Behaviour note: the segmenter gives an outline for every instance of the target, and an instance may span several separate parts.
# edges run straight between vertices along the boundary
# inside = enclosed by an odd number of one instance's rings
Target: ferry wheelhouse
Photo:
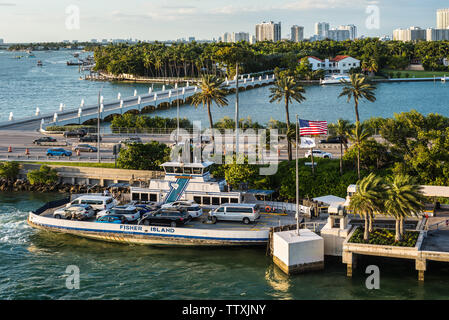
[[[162,202],[166,203],[181,200],[192,200],[201,205],[213,207],[226,203],[234,203],[255,202],[256,199],[253,193],[241,191],[231,191],[225,179],[217,179],[213,177],[210,172],[211,166],[215,163],[211,162],[192,163],[172,162],[167,162],[161,165],[165,173],[164,179],[155,180],[151,180],[148,188],[136,187],[131,187],[131,199],[135,201],[141,201]]]

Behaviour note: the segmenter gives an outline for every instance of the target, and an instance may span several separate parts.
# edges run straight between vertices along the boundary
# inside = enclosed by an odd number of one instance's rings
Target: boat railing
[[[59,207],[64,205],[70,202],[70,198],[65,198],[63,199],[47,202],[45,205],[34,211],[31,212],[34,214],[39,215],[46,211],[47,210]]]

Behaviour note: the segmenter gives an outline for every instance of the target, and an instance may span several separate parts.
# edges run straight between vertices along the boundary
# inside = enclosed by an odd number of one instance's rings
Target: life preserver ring
[[[271,207],[267,205],[265,208],[265,210],[268,214],[269,213],[273,210],[272,209]]]

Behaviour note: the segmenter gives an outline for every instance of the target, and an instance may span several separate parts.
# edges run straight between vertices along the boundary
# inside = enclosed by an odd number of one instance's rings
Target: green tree
[[[349,206],[350,210],[364,218],[365,222],[364,231],[364,240],[368,243],[370,231],[372,231],[373,219],[373,215],[383,210],[383,201],[384,201],[386,192],[385,185],[382,179],[371,172],[371,174],[361,180],[357,184],[357,190],[351,198]]]
[[[395,218],[396,222],[396,232],[395,241],[401,241],[404,233],[404,219],[413,215],[418,216],[419,212],[421,212],[423,208],[424,198],[420,190],[420,186],[417,185],[412,177],[405,175],[395,175],[388,178],[387,183],[388,187],[386,193],[385,209],[388,214]]]
[[[142,170],[160,170],[160,165],[165,162],[169,161],[170,152],[170,148],[166,144],[160,143],[157,141],[153,141],[146,144],[130,144],[125,148],[121,149],[119,155],[117,159],[117,164],[119,168],[127,169]]]
[[[367,140],[370,136],[370,132],[366,130],[360,122],[356,122],[355,126],[352,130],[349,137],[350,140],[353,144],[352,148],[353,146],[357,152],[357,171],[358,177],[360,180],[360,156],[361,150],[363,147],[363,142]]]
[[[351,74],[349,82],[345,80],[343,82],[344,86],[339,96],[340,97],[346,96],[348,104],[352,98],[354,101],[354,103],[356,118],[356,122],[360,122],[359,112],[358,107],[361,99],[365,99],[368,101],[373,102],[376,100],[375,96],[374,91],[376,87],[367,82],[366,78],[360,74]]]
[[[53,184],[57,182],[58,180],[58,175],[56,170],[46,165],[41,165],[40,169],[32,170],[28,171],[27,176],[27,178],[31,185],[38,184]]]
[[[197,93],[192,96],[192,104],[197,108],[201,104],[207,108],[207,111],[211,129],[213,128],[213,124],[212,115],[210,107],[214,101],[217,106],[222,107],[228,105],[228,101],[226,97],[226,92],[224,82],[224,80],[212,75],[206,75],[202,77],[201,86],[201,91]]]
[[[16,179],[18,175],[20,170],[20,166],[18,162],[12,161],[8,162],[4,162],[0,163],[0,177],[1,177],[8,180],[14,180]]]
[[[270,96],[270,103],[284,101],[285,105],[286,118],[287,128],[287,133],[291,131],[289,114],[289,105],[293,100],[299,103],[303,102],[306,98],[304,97],[305,89],[299,84],[297,82],[294,77],[290,76],[280,76],[276,81],[273,87],[270,88],[271,95]],[[290,139],[287,138],[288,152],[288,160],[291,161],[292,159],[292,148]]]
[[[229,164],[224,164],[224,172],[225,178],[228,184],[234,188],[238,188],[240,183],[247,183],[251,186],[258,177],[258,167],[252,164],[248,164],[248,158],[246,157],[241,161],[237,161],[235,155],[233,158],[233,162]]]

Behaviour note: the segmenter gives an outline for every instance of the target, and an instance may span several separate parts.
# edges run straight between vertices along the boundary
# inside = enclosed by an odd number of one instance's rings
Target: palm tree
[[[372,218],[375,213],[382,211],[383,207],[383,200],[385,197],[385,185],[382,179],[372,173],[358,182],[357,186],[357,190],[351,198],[349,206],[350,210],[364,218],[365,222],[364,231],[364,240],[369,241],[369,234],[372,230]]]
[[[360,122],[359,114],[358,109],[360,99],[365,99],[371,102],[377,101],[375,96],[374,91],[376,87],[367,82],[366,78],[360,74],[352,74],[350,77],[350,81],[343,80],[342,82],[345,86],[339,96],[339,97],[346,96],[348,104],[352,98],[354,100],[356,119],[357,122]]]
[[[341,119],[338,119],[338,120],[335,127],[334,128],[335,132],[335,136],[339,138],[340,142],[340,173],[342,176],[343,172],[343,144],[344,146],[346,151],[347,147],[349,134],[351,130],[352,125],[351,125],[350,121]]]
[[[224,80],[217,77],[213,75],[204,75],[202,78],[200,87],[201,91],[197,93],[192,96],[192,105],[197,107],[201,104],[207,107],[208,116],[210,124],[210,128],[213,129],[213,122],[210,107],[214,101],[217,106],[222,107],[228,105],[228,101],[226,97],[226,85],[223,86]]]
[[[413,215],[417,216],[419,212],[423,209],[424,197],[420,190],[420,186],[416,185],[415,180],[411,177],[407,175],[395,175],[387,179],[388,188],[386,193],[388,198],[385,202],[385,211],[396,219],[396,230],[395,241],[401,241],[404,233],[404,218],[409,217]]]
[[[272,88],[270,88],[271,93],[270,98],[270,103],[284,101],[285,103],[286,118],[287,128],[287,132],[291,131],[290,130],[289,107],[289,104],[294,100],[300,103],[306,99],[303,95],[305,93],[305,89],[301,85],[297,83],[294,77],[281,73]],[[292,159],[292,152],[291,141],[287,137],[288,153],[288,160],[291,161]]]
[[[366,141],[370,135],[370,131],[364,128],[362,124],[360,122],[356,122],[355,126],[352,130],[350,134],[349,139],[353,144],[353,145],[357,150],[357,165],[358,179],[360,179],[360,151],[362,147],[364,141]]]

